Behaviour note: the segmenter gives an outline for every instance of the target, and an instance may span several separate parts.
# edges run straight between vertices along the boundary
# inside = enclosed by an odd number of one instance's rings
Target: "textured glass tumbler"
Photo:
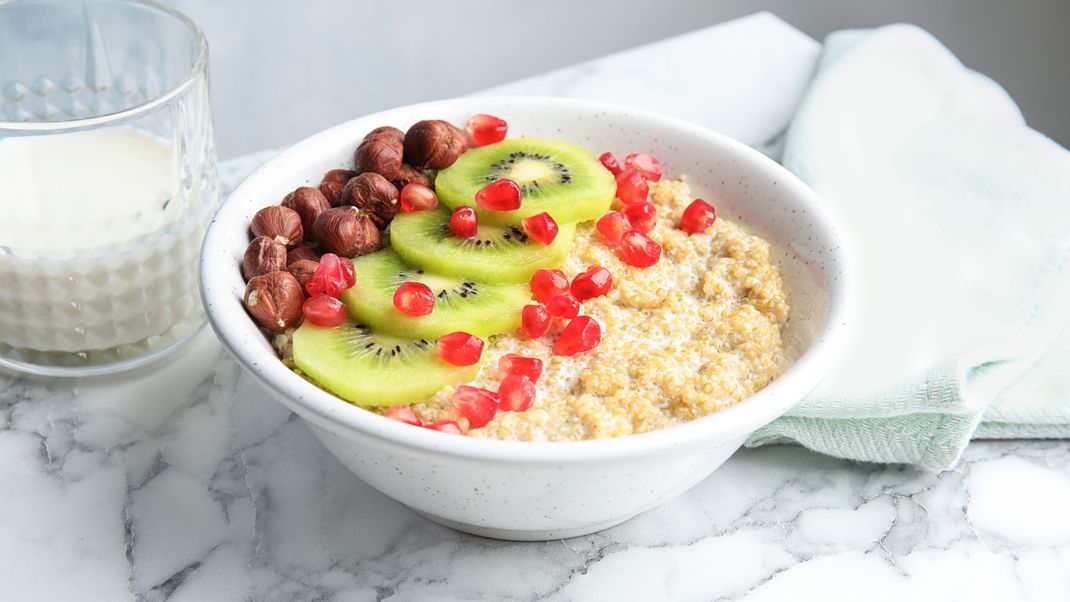
[[[145,363],[187,341],[204,323],[197,290],[197,265],[200,243],[218,198],[207,76],[207,42],[196,24],[173,9],[149,0],[15,0],[0,3],[0,366],[36,374],[81,375],[111,372]]]

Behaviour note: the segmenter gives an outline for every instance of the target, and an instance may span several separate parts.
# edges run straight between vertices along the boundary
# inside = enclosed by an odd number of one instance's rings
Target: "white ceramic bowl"
[[[610,527],[669,500],[702,480],[734,453],[751,433],[784,413],[816,386],[828,369],[842,336],[849,286],[840,236],[815,194],[788,171],[745,145],[692,124],[628,108],[561,98],[514,97],[456,99],[405,107],[360,118],[326,130],[290,148],[252,174],[224,203],[206,234],[201,265],[202,294],[209,321],[231,355],[282,403],[301,417],[332,454],[365,482],[435,521],[474,534],[506,539],[539,540],[577,536]],[[527,135],[570,140],[596,153],[646,151],[660,157],[667,175],[687,174],[698,195],[714,201],[720,216],[740,220],[782,249],[779,260],[790,293],[791,319],[784,336],[799,358],[787,372],[756,395],[725,411],[671,428],[609,440],[551,443],[503,442],[452,436],[395,422],[349,404],[316,387],[285,368],[240,304],[244,285],[238,269],[248,241],[247,227],[254,213],[300,185],[315,184],[326,170],[350,165],[352,151],[366,131],[388,124],[404,129],[419,119],[440,118],[462,125],[472,113],[498,114],[510,123],[510,136]]]

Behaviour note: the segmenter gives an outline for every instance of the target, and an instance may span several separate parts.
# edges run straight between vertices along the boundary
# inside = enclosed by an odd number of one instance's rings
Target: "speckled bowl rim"
[[[524,465],[575,464],[682,453],[744,437],[787,412],[820,382],[840,352],[845,335],[852,283],[848,252],[832,216],[812,190],[790,172],[761,153],[731,138],[685,121],[647,111],[606,103],[557,97],[513,96],[448,99],[395,108],[334,126],[297,143],[260,167],[236,188],[219,209],[205,236],[200,269],[202,299],[210,324],[227,350],[249,374],[274,393],[289,409],[318,426],[348,439],[374,439],[378,444],[399,449],[419,450],[449,457]],[[749,163],[776,181],[784,193],[793,196],[807,209],[812,234],[825,240],[831,255],[823,258],[823,267],[835,266],[836,278],[826,275],[829,315],[825,326],[813,343],[786,372],[758,393],[731,407],[708,416],[658,430],[616,438],[567,442],[527,442],[486,440],[449,435],[393,421],[346,402],[313,385],[283,365],[268,346],[245,344],[251,333],[263,338],[244,310],[239,299],[232,294],[238,258],[225,253],[222,243],[229,228],[247,228],[240,203],[256,190],[261,176],[300,162],[301,155],[332,139],[357,120],[390,123],[392,113],[415,110],[431,116],[466,108],[469,113],[485,112],[490,104],[507,103],[517,111],[567,110],[617,114],[627,118],[630,126],[650,129],[653,136],[660,130],[681,130],[729,150],[740,163]],[[215,260],[222,252],[228,256]]]

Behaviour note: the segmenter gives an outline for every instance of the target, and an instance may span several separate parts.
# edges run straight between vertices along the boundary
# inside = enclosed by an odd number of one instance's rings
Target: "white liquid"
[[[196,304],[196,260],[208,210],[199,202],[200,186],[182,186],[179,157],[170,142],[126,126],[66,134],[0,140],[0,342],[14,347],[45,351],[84,352],[138,342],[163,332],[192,312]]]

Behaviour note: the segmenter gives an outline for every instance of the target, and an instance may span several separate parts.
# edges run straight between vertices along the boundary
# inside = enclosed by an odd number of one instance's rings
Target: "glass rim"
[[[8,121],[0,120],[0,131],[51,132],[74,130],[117,122],[144,113],[167,103],[186,92],[206,70],[208,58],[208,43],[203,31],[195,22],[182,12],[157,0],[105,0],[112,3],[146,7],[174,18],[186,26],[193,34],[198,45],[197,58],[189,72],[184,78],[171,88],[140,104],[112,113],[90,117],[57,121]],[[0,9],[10,5],[23,4],[42,4],[49,0],[0,0]]]

